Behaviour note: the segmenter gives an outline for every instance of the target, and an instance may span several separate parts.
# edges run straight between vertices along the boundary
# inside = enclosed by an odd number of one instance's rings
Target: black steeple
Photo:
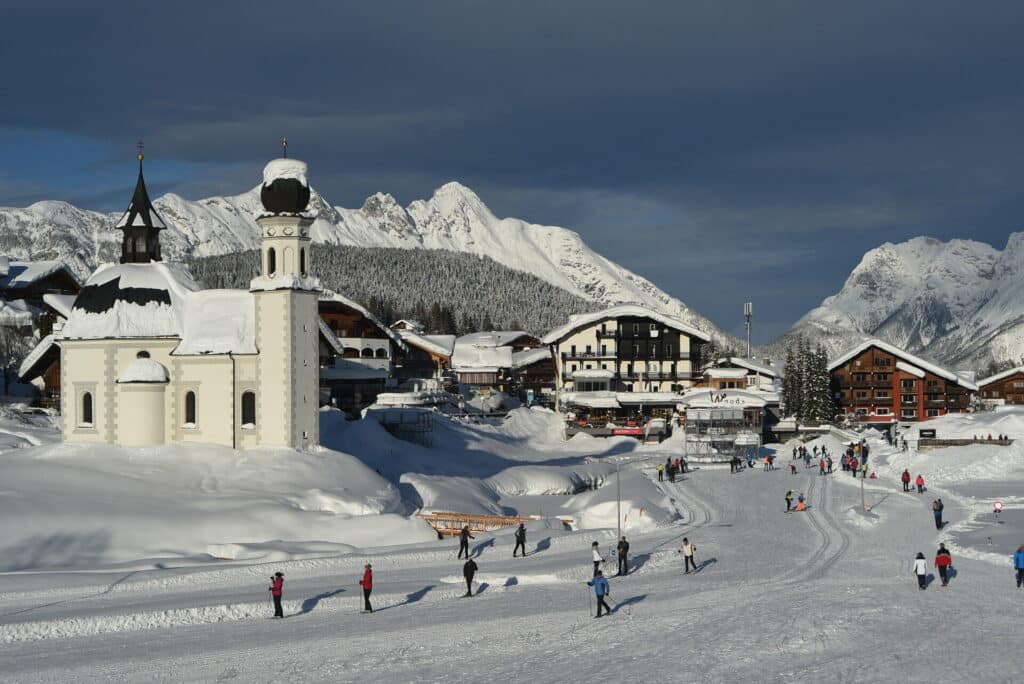
[[[143,146],[140,141],[138,154],[139,166],[138,179],[130,205],[115,227],[123,231],[121,263],[147,263],[161,260],[159,238],[159,231],[165,229],[166,225],[151,203],[145,184],[142,165],[143,155],[142,150]]]

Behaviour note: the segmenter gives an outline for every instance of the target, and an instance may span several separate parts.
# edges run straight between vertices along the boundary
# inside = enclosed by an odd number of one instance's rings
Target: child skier
[[[593,576],[596,577],[601,574],[600,565],[605,562],[605,559],[600,555],[598,542],[594,541],[592,545]]]
[[[913,565],[913,571],[917,578],[920,591],[926,589],[927,571],[927,564],[923,553],[918,552]]]
[[[691,567],[696,572],[696,566],[694,560],[694,555],[696,548],[696,546],[690,543],[687,538],[684,537],[682,547],[678,550],[684,555],[685,569],[685,574],[689,574]]]
[[[924,489],[925,480],[921,474],[919,474],[916,479],[915,483],[917,488],[917,493],[923,493]]]

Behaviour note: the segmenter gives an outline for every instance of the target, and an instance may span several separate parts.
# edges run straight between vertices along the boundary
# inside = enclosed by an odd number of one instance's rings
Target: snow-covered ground
[[[429,448],[398,441],[372,420],[347,423],[334,414],[323,415],[323,451],[306,455],[275,451],[237,453],[215,449],[93,450],[51,443],[37,426],[18,450],[0,446],[0,563],[0,679],[7,681],[542,681],[1012,681],[1024,674],[1019,614],[1024,591],[1014,588],[1009,552],[1024,540],[1024,474],[1018,449],[991,445],[905,455],[872,438],[871,466],[879,478],[862,483],[868,512],[861,510],[862,482],[842,473],[820,478],[815,467],[789,475],[790,448],[779,445],[779,470],[730,474],[727,468],[702,467],[675,483],[656,483],[653,467],[673,446],[580,437],[562,443],[554,417],[543,411],[518,410],[495,424],[465,424],[439,418]],[[438,510],[536,513],[571,516],[584,531],[566,531],[550,517],[528,524],[528,558],[511,558],[511,530],[477,536],[470,546],[479,566],[477,597],[460,600],[464,587],[453,541],[420,532],[409,505]],[[631,575],[611,580],[614,614],[595,621],[588,587],[590,543],[596,540],[614,570],[616,484],[621,490],[631,549]],[[940,539],[952,546],[957,573],[949,587],[918,591],[909,567],[917,550],[931,560]],[[62,551],[74,535],[91,529],[104,534],[103,552],[68,560]],[[268,577],[284,571],[286,621],[269,620]],[[367,561],[375,567],[374,615],[361,615],[358,580]],[[904,494],[895,478],[907,465],[928,479],[929,492]],[[698,573],[684,576],[678,548],[684,535],[697,545]],[[993,431],[1024,437],[1024,413],[986,415],[1006,426]],[[810,511],[788,516],[782,496],[788,488],[808,495]],[[938,495],[945,501],[948,527],[936,532],[929,504]],[[39,535],[53,538],[31,553],[22,553],[17,540]],[[1008,506],[1001,523],[991,519],[990,499],[997,496]],[[0,425],[15,432],[17,419],[7,416]]]

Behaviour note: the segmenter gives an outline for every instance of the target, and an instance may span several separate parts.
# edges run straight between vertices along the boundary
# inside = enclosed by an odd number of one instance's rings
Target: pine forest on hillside
[[[565,323],[570,315],[601,309],[601,304],[581,298],[530,274],[503,266],[491,258],[444,250],[382,248],[318,245],[315,251],[314,268],[323,285],[365,306],[387,323],[403,318],[420,320],[430,333],[462,334],[478,330],[521,329],[539,335]],[[208,288],[245,288],[259,269],[257,250],[239,253],[193,259],[189,265],[195,278]]]

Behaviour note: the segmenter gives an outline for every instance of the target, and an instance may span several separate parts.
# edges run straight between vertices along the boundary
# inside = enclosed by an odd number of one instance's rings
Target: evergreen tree
[[[494,325],[490,316],[490,312],[485,312],[482,318],[480,325],[480,331],[494,331]]]
[[[431,334],[443,334],[444,320],[441,306],[438,302],[434,302],[431,306],[426,321],[422,321],[426,327],[427,332]]]

